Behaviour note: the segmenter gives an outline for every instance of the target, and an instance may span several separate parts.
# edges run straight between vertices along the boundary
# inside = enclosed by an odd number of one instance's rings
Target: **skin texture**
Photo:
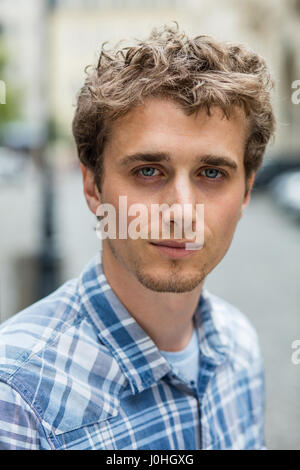
[[[176,102],[164,99],[150,98],[142,105],[135,108],[111,124],[110,133],[103,153],[104,163],[103,181],[100,193],[95,183],[93,172],[80,163],[83,178],[84,194],[91,211],[95,214],[99,203],[109,203],[115,206],[118,220],[119,195],[127,195],[127,207],[134,203],[144,203],[150,209],[151,203],[162,204],[204,204],[204,247],[181,259],[173,259],[162,253],[145,239],[106,239],[102,241],[102,259],[104,272],[112,288],[129,312],[153,340],[160,349],[168,351],[181,351],[189,342],[193,329],[192,318],[197,305],[205,278],[222,259],[230,246],[237,224],[249,200],[255,176],[253,172],[248,182],[249,192],[245,195],[244,149],[247,133],[247,122],[241,109],[237,108],[228,121],[219,108],[212,108],[210,117],[204,109],[188,117]],[[139,153],[153,154],[158,152],[169,155],[169,162],[136,162],[124,167],[120,162],[127,156]],[[235,170],[222,164],[214,165],[194,160],[207,155],[222,156],[236,164]],[[191,224],[195,230],[195,216]],[[139,173],[134,175],[132,171],[140,169]],[[137,216],[128,217],[128,223]],[[172,224],[170,239],[174,239],[172,228]],[[144,166],[149,170],[140,171]]]

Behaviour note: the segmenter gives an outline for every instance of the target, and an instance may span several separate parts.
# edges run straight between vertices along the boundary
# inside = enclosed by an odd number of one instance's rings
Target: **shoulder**
[[[78,298],[76,290],[76,279],[66,282],[56,290],[46,297],[36,302],[13,316],[0,325],[0,376],[7,377],[15,372],[30,357],[53,344],[64,333],[65,333],[77,324],[80,318],[80,312],[78,312]]]
[[[63,432],[100,420],[117,412],[117,392],[123,379],[116,361],[105,345],[100,342],[97,331],[86,313],[87,304],[81,298],[76,279],[72,279],[48,296],[20,312],[0,326],[0,380],[10,386],[24,400],[41,423],[47,434]],[[105,389],[110,386],[112,394],[108,396]],[[107,383],[109,377],[111,385]],[[77,409],[80,402],[80,410]]]
[[[226,300],[215,295],[209,292],[205,288],[205,298],[209,301],[211,314],[215,326],[221,339],[222,344],[224,344],[227,349],[235,368],[243,368],[247,367],[251,364],[262,362],[260,343],[257,331],[252,322],[241,310]]]

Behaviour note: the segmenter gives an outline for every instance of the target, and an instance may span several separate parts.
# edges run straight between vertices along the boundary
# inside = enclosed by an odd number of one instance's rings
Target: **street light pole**
[[[42,87],[45,96],[44,123],[45,130],[44,137],[44,143],[40,150],[40,156],[39,160],[41,172],[42,188],[41,215],[41,221],[42,231],[40,252],[38,258],[38,269],[39,273],[37,291],[38,297],[41,298],[49,294],[58,286],[59,280],[59,269],[60,261],[58,256],[55,238],[55,215],[54,172],[53,165],[47,151],[50,134],[50,117],[51,113],[50,100],[50,49],[51,45],[50,28],[50,20],[55,7],[55,0],[44,0],[43,16],[44,36],[42,55],[43,63],[41,68],[42,72]]]

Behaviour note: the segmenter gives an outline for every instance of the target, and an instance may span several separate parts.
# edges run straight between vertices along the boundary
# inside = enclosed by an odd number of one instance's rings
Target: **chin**
[[[154,275],[152,269],[151,273],[143,270],[138,270],[135,272],[135,276],[142,285],[147,288],[154,291],[159,292],[180,293],[189,292],[193,290],[197,287],[204,281],[205,277],[205,273],[203,272],[183,273],[182,270],[177,272],[175,274],[166,269],[164,273]]]

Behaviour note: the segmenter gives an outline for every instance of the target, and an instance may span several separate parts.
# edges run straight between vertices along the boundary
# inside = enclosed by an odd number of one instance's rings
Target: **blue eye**
[[[202,170],[206,173],[205,177],[206,176],[210,179],[217,179],[222,176],[222,174],[219,170],[212,168],[208,168],[204,170]]]
[[[149,177],[154,176],[155,169],[156,170],[158,169],[151,167],[144,167],[142,168],[138,170],[137,169],[137,173],[142,172],[142,175],[145,177]]]

